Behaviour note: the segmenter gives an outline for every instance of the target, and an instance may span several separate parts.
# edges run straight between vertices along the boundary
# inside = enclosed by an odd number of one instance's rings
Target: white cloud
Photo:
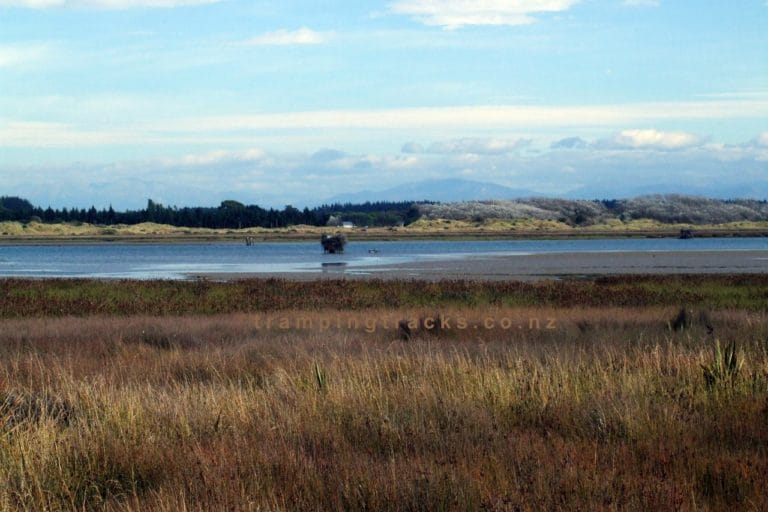
[[[49,50],[43,45],[14,45],[0,45],[0,68],[7,67],[25,65],[33,62],[38,61],[44,57]]]
[[[308,144],[318,147],[334,144],[342,139],[368,143],[372,137],[367,131],[375,131],[377,138],[402,137],[406,140],[425,137],[444,141],[465,134],[476,138],[453,143],[452,150],[484,153],[505,152],[510,141],[493,138],[495,134],[540,132],[548,130],[575,132],[620,130],[628,126],[662,126],[670,122],[749,119],[758,120],[768,118],[768,100],[712,100],[708,101],[568,106],[487,106],[414,108],[371,110],[338,110],[190,117],[174,115],[173,100],[158,106],[158,112],[169,111],[161,120],[151,120],[143,108],[136,114],[124,108],[117,110],[107,121],[100,117],[104,100],[91,105],[85,97],[77,102],[83,109],[62,111],[60,123],[38,123],[10,118],[0,122],[0,147],[90,147],[98,145],[163,144],[201,144],[208,148],[215,143],[226,148],[244,144],[274,147],[278,146],[309,150]],[[609,141],[615,147],[654,147],[666,149],[695,144],[694,136],[648,130],[629,130],[618,134]],[[36,112],[45,113],[51,111],[41,107]],[[61,103],[65,98],[57,97],[55,101]],[[445,145],[441,151],[452,149]]]
[[[737,91],[714,93],[698,94],[694,95],[695,97],[706,98],[733,99],[744,99],[748,98],[759,99],[768,99],[768,91],[760,90],[751,90],[747,91]]]
[[[620,149],[641,149],[664,150],[675,150],[693,147],[703,144],[703,139],[695,134],[683,132],[662,132],[651,129],[638,129],[634,130],[625,130],[618,133],[609,138],[596,142],[597,148]]]
[[[74,126],[62,123],[36,122],[10,122],[0,124],[0,147],[41,148],[57,148],[86,147],[141,143],[146,140],[143,136],[133,131],[123,130],[111,130],[107,131],[82,129]]]
[[[249,162],[255,162],[261,160],[265,157],[265,152],[256,148],[239,151],[235,151],[215,150],[200,154],[192,154],[183,156],[179,158],[165,159],[161,160],[162,164],[169,167],[178,166],[188,166],[192,167],[201,166],[206,166],[224,163]]]
[[[624,0],[624,5],[633,6],[641,6],[654,7],[660,5],[660,0]]]
[[[326,43],[331,39],[333,35],[328,33],[314,31],[305,27],[295,30],[281,30],[265,33],[245,41],[244,44],[257,46],[266,45],[276,45],[280,46],[291,45],[314,45]]]
[[[336,110],[293,112],[235,116],[222,116],[177,120],[173,126],[155,128],[162,130],[167,129],[182,132],[200,132],[238,130],[292,129],[461,129],[483,129],[549,127],[591,127],[614,126],[674,120],[729,119],[741,118],[752,119],[768,117],[768,101],[716,101],[645,103],[613,105],[555,106],[486,106],[415,108],[376,110]]]
[[[575,4],[579,0],[400,0],[389,5],[391,12],[410,16],[427,25],[436,26],[453,29],[469,25],[521,25],[533,23],[535,19],[532,15],[539,13],[565,11]]]
[[[113,9],[117,10],[135,8],[166,8],[190,6],[217,3],[223,0],[0,0],[0,7],[16,7],[36,9],[53,8],[66,8],[71,7],[80,8]]]
[[[763,132],[758,135],[755,140],[755,144],[761,147],[765,147],[768,148],[768,130],[767,132]]]
[[[413,169],[418,164],[419,160],[412,156],[408,156],[396,155],[392,156],[388,155],[351,155],[333,162],[332,170],[363,171],[369,170],[377,172],[395,172]]]
[[[53,7],[65,5],[65,0],[0,0],[0,7],[14,7],[31,8],[35,9]]]
[[[451,140],[434,142],[426,148],[418,144],[413,142],[405,144],[401,150],[405,153],[461,154],[490,155],[500,155],[516,151],[529,145],[532,141],[528,139],[479,138],[463,138]]]

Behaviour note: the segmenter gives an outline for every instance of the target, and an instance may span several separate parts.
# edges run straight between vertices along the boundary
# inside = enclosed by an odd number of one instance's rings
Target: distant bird
[[[378,254],[379,252],[379,250],[377,249],[370,249],[368,250],[369,254]]]

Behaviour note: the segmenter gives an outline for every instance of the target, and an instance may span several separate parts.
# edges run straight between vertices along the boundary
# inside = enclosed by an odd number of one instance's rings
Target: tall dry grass
[[[2,320],[0,329],[0,510],[159,510],[687,510],[768,509],[764,478],[768,471],[768,321],[765,312],[715,311],[706,315],[714,334],[698,323],[683,332],[671,331],[666,323],[677,313],[673,308],[607,309],[418,308],[409,310],[299,311],[196,317],[78,317]],[[735,382],[709,389],[700,366],[711,360],[713,338],[738,341],[743,367]],[[423,320],[439,313],[453,322],[450,329],[425,330]],[[414,319],[414,337],[405,343],[394,326],[400,318]],[[389,326],[366,331],[365,320]],[[281,327],[282,319],[305,321]],[[466,328],[457,328],[457,318],[466,319]],[[330,317],[334,325],[320,329]]]

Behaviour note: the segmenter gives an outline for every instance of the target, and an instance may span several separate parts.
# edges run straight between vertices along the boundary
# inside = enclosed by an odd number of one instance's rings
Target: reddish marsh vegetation
[[[311,310],[330,308],[353,310],[388,307],[395,308],[431,306],[549,306],[553,307],[662,306],[696,305],[704,307],[764,310],[768,301],[768,275],[734,275],[616,276],[597,279],[529,282],[487,282],[460,280],[425,282],[409,280],[323,280],[300,282],[284,279],[247,279],[224,282],[206,281],[108,281],[73,279],[34,280],[16,279],[0,279],[0,317],[116,315],[201,315],[298,309]]]
[[[768,319],[764,310],[694,310],[693,321],[679,332],[668,326],[679,310],[673,307],[549,307],[463,306],[433,304],[428,307],[349,309],[284,309],[267,313],[161,317],[139,316],[74,316],[4,319],[0,329],[0,510],[525,510],[576,509],[589,510],[693,510],[768,509],[764,480],[768,467]],[[737,342],[738,371],[708,382],[702,367],[714,368],[714,339]],[[412,341],[402,342],[395,327],[400,319],[415,319]],[[423,320],[441,315],[451,326],[427,331]]]

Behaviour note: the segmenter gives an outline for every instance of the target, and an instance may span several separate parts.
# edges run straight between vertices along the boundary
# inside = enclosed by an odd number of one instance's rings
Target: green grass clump
[[[743,359],[739,356],[735,342],[726,343],[725,349],[721,348],[720,340],[716,338],[713,353],[713,360],[709,365],[702,364],[704,378],[708,389],[712,390],[720,386],[733,386],[744,363]]]

